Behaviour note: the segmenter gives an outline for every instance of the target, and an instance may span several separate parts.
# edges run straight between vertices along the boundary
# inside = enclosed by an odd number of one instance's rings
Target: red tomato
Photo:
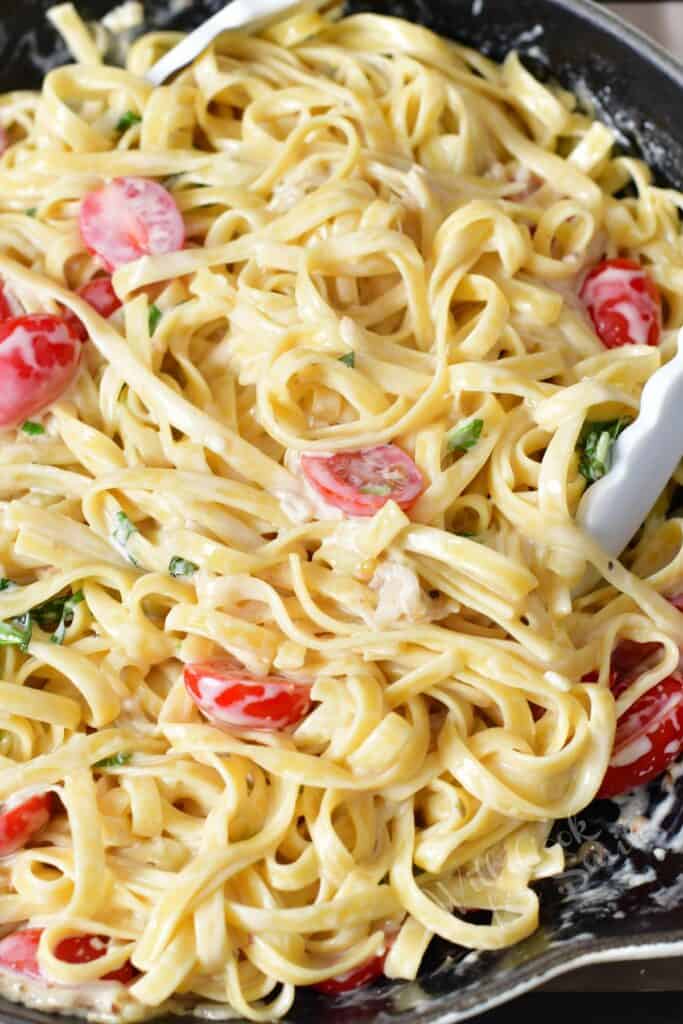
[[[343,975],[325,980],[312,986],[316,990],[327,995],[336,995],[351,991],[366,985],[382,975],[387,953],[384,953],[355,968]]]
[[[30,838],[46,825],[51,816],[54,804],[52,792],[30,797],[25,801],[6,810],[0,815],[0,857],[6,856],[25,846]]]
[[[656,643],[640,643],[624,638],[618,644],[611,654],[609,685],[615,697],[619,697],[641,671],[646,667],[646,663],[657,651],[660,645]],[[582,681],[587,682],[596,682],[599,675],[597,671],[592,671],[583,676]]]
[[[341,452],[330,456],[312,455],[302,455],[301,466],[306,479],[320,494],[326,502],[353,516],[371,516],[392,499],[404,510],[410,508],[424,490],[424,481],[420,470],[411,458],[397,446],[390,444],[353,452]]]
[[[580,295],[590,315],[598,335],[605,347],[611,348],[629,344],[642,344],[657,345],[660,338],[662,321],[661,300],[657,287],[638,262],[627,259],[614,259],[600,263],[592,269],[584,281]]]
[[[0,286],[0,320],[5,320],[11,318],[13,315],[13,310],[2,286]]]
[[[158,255],[177,251],[183,248],[185,240],[185,228],[182,216],[171,194],[157,182],[142,178],[127,177],[114,179],[105,186],[86,195],[81,204],[79,220],[81,236],[89,251],[98,256],[107,270],[112,271],[145,255]]]
[[[612,757],[598,796],[607,797],[618,795],[657,777],[677,758],[683,749],[683,676],[677,672],[662,681],[638,699],[618,721]]]
[[[683,612],[683,592],[682,592],[674,596],[671,596],[668,598],[669,602],[673,604],[679,611]]]
[[[67,319],[45,314],[10,318],[0,324],[0,429],[16,426],[31,416],[45,409],[63,393],[75,377],[80,360],[80,343]]]
[[[122,305],[113,287],[111,276],[101,276],[93,279],[78,290],[77,294],[92,307],[101,316],[106,319],[112,316]],[[68,313],[66,317],[82,342],[88,341],[88,333],[84,325],[75,315]]]
[[[261,678],[250,675],[230,659],[217,659],[210,661],[185,665],[184,673],[185,684],[190,695],[201,711],[216,724],[245,728],[275,731],[297,724],[306,714],[310,707],[310,686],[271,676]]]
[[[640,643],[627,639],[621,639],[611,656],[610,687],[615,697],[619,697],[642,671],[646,669],[647,664],[662,646],[654,642]]]
[[[43,979],[38,963],[37,957],[38,947],[44,929],[31,928],[14,931],[0,941],[0,966],[32,978]],[[107,936],[84,935],[67,937],[59,942],[55,949],[56,958],[68,963],[76,964],[92,962],[103,956],[107,949],[109,941]],[[103,976],[101,981],[115,981],[125,984],[133,979],[136,973],[130,962],[126,962],[122,967]]]

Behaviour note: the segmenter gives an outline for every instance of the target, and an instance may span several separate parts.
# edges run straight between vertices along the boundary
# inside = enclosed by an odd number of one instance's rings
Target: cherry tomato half
[[[125,177],[114,179],[103,187],[87,194],[81,204],[79,220],[81,236],[89,251],[98,256],[106,269],[112,271],[145,255],[159,255],[174,252],[183,248],[185,240],[185,228],[182,216],[172,195],[161,185],[154,181],[142,178]]]
[[[411,458],[397,446],[390,444],[353,452],[342,452],[329,456],[309,454],[301,456],[301,466],[307,482],[316,489],[326,502],[353,516],[371,516],[392,499],[404,510],[410,508],[423,492],[425,484],[420,470]]]
[[[217,659],[210,661],[185,665],[184,673],[185,685],[194,702],[209,719],[219,725],[243,728],[276,731],[295,725],[304,718],[310,707],[310,686],[273,676],[261,677],[252,676],[230,659]]]
[[[662,322],[661,298],[657,287],[643,268],[635,261],[627,259],[614,259],[600,263],[592,269],[584,281],[580,295],[590,315],[598,335],[604,346],[608,348],[618,347],[627,344],[642,344],[657,345],[660,339]]]
[[[52,793],[33,795],[25,801],[0,813],[0,857],[5,857],[24,847],[31,837],[46,825],[52,814],[54,806],[54,798]]]
[[[10,318],[0,323],[0,429],[16,426],[53,403],[66,389],[75,377],[79,364],[81,348],[78,336],[67,319],[46,314]]]
[[[123,305],[114,290],[111,276],[102,276],[94,278],[79,289],[77,294],[92,307],[101,316],[106,320]],[[88,340],[88,333],[82,322],[73,314],[67,312],[66,317],[82,343]]]
[[[624,793],[657,777],[683,752],[683,676],[677,672],[659,683],[640,697],[618,720],[612,757],[598,796],[609,797]]]
[[[327,979],[312,986],[315,990],[328,995],[336,995],[351,991],[364,986],[382,975],[384,968],[387,952],[378,956],[355,968],[343,975]]]
[[[4,287],[0,284],[0,321],[6,320],[12,317],[14,313],[12,306],[6,293]]]
[[[0,942],[0,966],[29,977],[43,979],[37,959],[38,947],[44,929],[30,928],[16,931],[4,937]],[[59,942],[55,949],[55,957],[67,963],[77,964],[91,962],[103,956],[107,950],[109,940],[106,936],[88,935],[68,936]],[[132,980],[137,973],[130,963],[126,962],[122,967],[103,976],[100,981],[115,981],[125,985]]]

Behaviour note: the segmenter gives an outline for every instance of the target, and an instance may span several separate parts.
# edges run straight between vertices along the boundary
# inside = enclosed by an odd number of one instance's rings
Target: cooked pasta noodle
[[[365,14],[341,19],[300,12],[256,35],[226,34],[169,85],[153,89],[143,74],[179,37],[174,32],[141,36],[129,50],[125,70],[102,63],[102,39],[66,4],[51,14],[78,62],[49,72],[40,93],[15,91],[0,98],[0,118],[10,142],[0,164],[0,275],[9,300],[28,313],[71,311],[89,335],[75,382],[32,425],[0,434],[0,596],[0,621],[33,624],[29,640],[0,647],[0,801],[52,791],[60,807],[33,839],[0,861],[0,921],[6,931],[40,927],[39,978],[3,971],[1,991],[40,1007],[77,1008],[98,1019],[143,1017],[166,1009],[216,1004],[256,1022],[283,1016],[301,987],[341,977],[382,955],[388,978],[414,979],[432,935],[474,950],[499,949],[532,934],[539,918],[534,880],[563,870],[562,850],[548,841],[554,820],[578,813],[595,797],[608,768],[618,715],[677,668],[683,618],[668,601],[683,575],[683,520],[665,515],[671,487],[620,562],[609,558],[574,523],[585,482],[578,451],[585,422],[635,416],[643,384],[674,351],[683,316],[682,196],[655,184],[643,161],[614,153],[612,132],[579,110],[572,94],[535,80],[512,52],[501,65],[408,22]],[[78,231],[79,206],[104,181],[125,176],[154,179],[171,193],[184,220],[187,245],[118,266],[112,280],[122,307],[106,320],[77,291],[102,272]],[[183,667],[229,656],[255,679],[281,677],[311,689],[312,711],[287,729],[226,728],[202,715],[183,682]],[[581,279],[597,259],[619,255],[644,263],[666,302],[661,344],[604,348],[578,296]],[[304,459],[395,444],[415,462],[425,486],[410,508],[389,499],[363,519],[332,507],[303,471]],[[624,640],[658,644],[659,656],[615,702],[608,686],[612,651]],[[101,957],[72,964],[55,954],[61,940],[76,933],[104,937]],[[130,984],[97,980],[130,961],[136,973]],[[575,589],[591,566],[602,581],[583,597]],[[56,600],[62,622],[42,621]]]

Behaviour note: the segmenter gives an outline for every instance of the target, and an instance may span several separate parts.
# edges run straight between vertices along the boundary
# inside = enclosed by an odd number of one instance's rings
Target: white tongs
[[[683,328],[679,333],[677,355],[647,381],[642,393],[639,417],[616,439],[611,468],[607,474],[588,488],[581,501],[578,512],[579,523],[610,555],[618,556],[645,520],[683,456]]]
[[[147,73],[146,79],[156,86],[160,85],[173,74],[192,62],[223,32],[248,27],[253,31],[265,26],[269,22],[286,12],[298,8],[305,10],[316,10],[330,0],[264,0],[234,0],[182,40],[179,44],[163,56]]]

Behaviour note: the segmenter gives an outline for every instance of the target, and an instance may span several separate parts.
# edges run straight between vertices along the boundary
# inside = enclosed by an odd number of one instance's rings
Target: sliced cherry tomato
[[[598,795],[602,797],[610,797],[626,792],[655,778],[677,759],[683,749],[683,676],[678,672],[659,683],[640,697],[618,721],[612,758]]]
[[[0,323],[0,429],[15,426],[47,407],[63,393],[75,377],[79,363],[81,346],[73,328],[66,319],[46,314],[10,318]]]
[[[683,612],[683,592],[676,595],[668,597],[670,603],[680,611]]]
[[[642,344],[657,345],[660,339],[662,320],[661,298],[657,287],[638,262],[627,259],[614,259],[600,263],[592,269],[584,281],[580,295],[590,315],[598,335],[605,347],[611,348],[629,344]]]
[[[144,178],[126,177],[113,179],[110,183],[86,195],[81,204],[79,221],[81,236],[88,250],[98,256],[107,270],[112,271],[145,255],[159,255],[183,249],[185,239],[185,228],[182,216],[172,195],[160,183]]]
[[[114,291],[112,280],[110,276],[101,276],[93,279],[78,289],[77,294],[105,319],[111,317],[123,304]],[[88,333],[81,321],[75,315],[68,313],[66,317],[82,342],[88,341]]]
[[[241,728],[277,731],[297,724],[307,714],[311,703],[309,686],[278,677],[270,676],[261,678],[252,676],[230,659],[218,659],[210,661],[185,665],[184,678],[188,692],[201,711],[211,720],[218,724]]]
[[[13,315],[13,309],[2,285],[0,285],[0,320],[5,320],[11,318]]]
[[[38,979],[43,978],[37,959],[38,947],[44,929],[30,928],[16,931],[4,937],[0,942],[0,966],[26,976]],[[86,935],[68,936],[60,941],[54,950],[57,959],[74,964],[87,963],[98,959],[104,955],[107,949],[109,940],[106,936]],[[136,972],[130,962],[126,962],[122,967],[103,976],[100,981],[116,981],[126,985],[136,976]]]
[[[615,697],[619,697],[641,671],[646,667],[646,663],[650,660],[660,647],[658,643],[639,643],[625,638],[620,640],[617,646],[611,653],[609,685]],[[582,677],[582,682],[596,682],[599,676],[598,671],[592,671]]]
[[[91,962],[98,959],[106,953],[110,941],[106,936],[88,935],[74,935],[61,940],[55,948],[55,954],[58,959],[74,964]],[[136,971],[128,960],[122,967],[103,976],[101,980],[106,981],[117,981],[125,985],[136,976]]]
[[[353,452],[341,452],[330,456],[306,455],[301,456],[301,466],[307,482],[318,491],[325,501],[352,516],[371,516],[392,499],[404,510],[410,508],[423,492],[425,484],[420,470],[411,458],[397,446],[390,444]]]
[[[647,664],[659,650],[661,645],[653,642],[639,643],[625,638],[620,641],[612,654],[610,669],[610,688],[617,699],[647,666]]]
[[[384,953],[355,968],[343,975],[327,979],[312,986],[316,990],[327,995],[336,995],[351,991],[364,986],[382,975],[384,968],[387,952]]]
[[[18,930],[7,935],[0,941],[0,966],[30,977],[37,978],[41,976],[37,960],[37,952],[40,939],[43,929],[30,928]]]
[[[24,847],[31,837],[46,825],[52,814],[54,803],[52,793],[34,795],[25,801],[6,810],[0,814],[0,857],[5,857]]]

